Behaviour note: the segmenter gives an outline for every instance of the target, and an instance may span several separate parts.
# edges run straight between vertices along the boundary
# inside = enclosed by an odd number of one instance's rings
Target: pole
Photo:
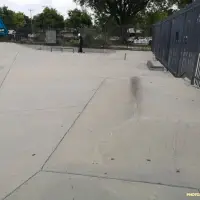
[[[125,52],[124,59],[125,61],[127,57],[127,54]]]
[[[32,11],[34,10],[30,9],[29,8],[30,13],[31,25],[31,31],[33,35],[33,29],[32,16]]]
[[[49,7],[45,6],[42,6],[43,9],[42,14],[42,28],[43,34],[45,32],[44,21],[44,9]]]

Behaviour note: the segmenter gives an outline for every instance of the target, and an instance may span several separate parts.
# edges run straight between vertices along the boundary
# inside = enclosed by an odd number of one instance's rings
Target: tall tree
[[[148,4],[146,8],[138,13],[135,18],[134,20],[134,24],[136,24],[138,28],[143,30],[145,35],[151,35],[151,29],[152,25],[167,18],[167,17],[175,12],[174,8],[173,10],[173,5],[175,5],[175,0],[151,0]]]
[[[31,20],[28,16],[24,15],[22,16],[24,17],[21,16],[17,18],[23,19],[23,24],[22,22],[18,24],[17,28],[16,29],[17,33],[22,34],[25,36],[28,36],[28,34],[32,33],[31,24]]]
[[[2,18],[4,22],[4,23],[8,29],[15,29],[15,15],[14,17],[15,13],[13,11],[8,9],[8,7],[4,6],[2,7],[0,7],[0,15]]]
[[[47,8],[44,8],[43,12],[33,17],[34,26],[35,28],[44,29],[52,28],[55,29],[64,28],[64,20],[63,16],[58,13],[56,9],[45,7]]]
[[[65,21],[65,25],[68,27],[73,28],[77,28],[88,27],[92,26],[92,17],[85,11],[84,10],[82,11],[78,9],[76,9],[68,11],[68,17]]]
[[[23,28],[28,26],[29,23],[30,25],[30,21],[29,17],[24,14],[25,13],[19,12],[15,12],[9,9],[7,8],[9,7],[4,6],[2,7],[0,7],[0,17],[2,17],[2,18],[4,22],[4,23],[8,29],[12,29],[17,30],[15,29]]]
[[[180,8],[186,7],[184,6],[193,2],[193,0],[178,0],[176,1],[174,0],[174,3]]]
[[[192,0],[151,0],[148,5],[148,8],[152,11],[156,11],[154,10],[159,11],[157,10],[162,11],[166,11],[171,10],[174,5],[179,9],[183,8],[188,4],[192,3],[194,1]]]
[[[116,22],[119,25],[123,25],[131,23],[136,14],[140,11],[144,9],[150,0],[74,0],[81,5],[85,5],[90,7],[94,12],[98,14],[99,13],[106,15],[108,17],[113,17],[113,18]]]
[[[19,12],[13,14],[15,15],[13,16],[14,18],[15,27],[16,29],[24,27],[26,23],[25,19],[25,15],[23,13]]]

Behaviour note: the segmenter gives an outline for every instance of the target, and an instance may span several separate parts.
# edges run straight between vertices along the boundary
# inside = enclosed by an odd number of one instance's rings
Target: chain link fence
[[[11,40],[22,43],[31,44],[57,45],[62,46],[70,46],[77,47],[79,44],[78,32],[82,34],[83,40],[83,48],[118,48],[123,49],[150,50],[149,44],[151,39],[150,37],[146,38],[144,36],[144,32],[141,30],[134,30],[133,25],[121,26],[111,26],[107,24],[101,28],[80,28],[74,29],[65,27],[65,29],[54,30],[51,29],[45,30],[38,30],[31,34],[25,34],[22,32],[18,32],[14,35],[10,37]],[[53,42],[48,42],[51,40],[49,36],[50,31],[52,35],[56,35],[56,39],[51,38]],[[53,34],[53,30],[55,32],[55,34]]]

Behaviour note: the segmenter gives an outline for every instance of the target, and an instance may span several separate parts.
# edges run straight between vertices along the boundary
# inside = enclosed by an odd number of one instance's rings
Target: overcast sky
[[[19,11],[23,12],[27,15],[30,16],[29,8],[30,9],[34,10],[32,11],[33,15],[34,15],[42,11],[44,6],[47,6],[55,8],[62,14],[66,17],[67,15],[67,10],[76,8],[76,4],[72,1],[74,0],[0,0],[0,6],[4,6],[3,5],[10,7],[8,8],[11,9],[15,11]]]

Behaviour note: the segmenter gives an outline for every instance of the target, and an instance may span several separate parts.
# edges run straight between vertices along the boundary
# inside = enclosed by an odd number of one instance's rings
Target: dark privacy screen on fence
[[[173,15],[167,18],[166,20],[153,25],[153,32],[152,50],[158,60],[170,71],[177,77],[187,77],[191,80],[193,84],[200,86],[200,24],[200,0],[196,0],[195,2],[187,6],[183,9],[177,12]]]

